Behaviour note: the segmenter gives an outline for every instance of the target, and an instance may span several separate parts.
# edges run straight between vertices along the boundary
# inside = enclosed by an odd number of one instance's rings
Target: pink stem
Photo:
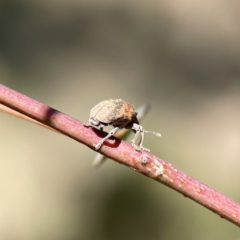
[[[188,197],[240,227],[240,205],[226,196],[202,183],[188,175],[184,173],[165,161],[149,153],[141,151],[139,152],[133,149],[133,147],[128,143],[112,137],[104,143],[99,152],[110,158],[131,168],[166,185]],[[0,103],[35,120],[68,136],[84,144],[94,150],[93,144],[98,142],[103,137],[107,135],[104,132],[83,126],[83,123],[67,115],[34,100],[28,97],[6,87],[0,84]]]

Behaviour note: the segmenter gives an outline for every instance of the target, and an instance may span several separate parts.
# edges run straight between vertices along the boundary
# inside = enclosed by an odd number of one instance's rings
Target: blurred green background
[[[144,146],[150,148],[152,153],[166,160],[187,173],[235,200],[240,202],[239,184],[240,180],[240,40],[239,16],[240,3],[236,1],[169,1],[165,0],[135,1],[117,1],[55,0],[50,1],[18,0],[0,0],[0,69],[1,83],[35,99],[83,121],[87,122],[91,108],[100,101],[111,98],[121,98],[134,104],[136,108],[145,103],[150,103],[153,107],[143,122],[144,128],[162,133],[162,139],[147,134]],[[239,229],[235,226],[183,196],[162,185],[110,160],[97,170],[90,166],[96,153],[69,138],[1,112],[0,141],[1,146],[0,159],[0,238],[10,240],[33,240],[48,239],[57,240],[96,239],[101,240],[110,239],[153,240],[157,239],[234,240],[240,239]]]

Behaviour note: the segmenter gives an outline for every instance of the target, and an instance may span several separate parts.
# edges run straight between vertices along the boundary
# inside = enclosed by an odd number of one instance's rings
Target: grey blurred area
[[[239,14],[240,3],[236,1],[163,1],[112,1],[60,0],[56,1],[10,0],[0,0],[0,69],[1,83],[35,99],[70,115],[84,122],[88,121],[90,109],[100,101],[111,98],[121,98],[133,104],[136,108],[145,103],[150,103],[152,107],[142,124],[145,129],[160,132],[162,138],[146,135],[145,145],[154,154],[168,161],[185,172],[239,202],[240,162],[240,42]],[[101,240],[110,239],[153,240],[157,239],[212,240],[239,239],[239,229],[203,207],[162,185],[112,161],[108,162],[96,170],[90,165],[96,153],[69,138],[1,112],[0,117],[0,195],[0,239],[13,240],[68,239]]]

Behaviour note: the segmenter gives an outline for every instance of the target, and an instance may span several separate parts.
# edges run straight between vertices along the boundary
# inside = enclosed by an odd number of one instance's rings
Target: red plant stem
[[[233,223],[240,227],[240,205],[234,201],[220,193],[179,170],[165,161],[149,153],[142,151],[138,152],[128,143],[112,137],[104,143],[99,152],[108,157],[135,170],[164,184],[195,201]],[[83,123],[67,115],[34,100],[28,97],[6,87],[0,84],[0,103],[35,120],[56,130],[84,144],[95,151],[93,144],[98,142],[98,141],[107,134],[99,130],[84,126]]]

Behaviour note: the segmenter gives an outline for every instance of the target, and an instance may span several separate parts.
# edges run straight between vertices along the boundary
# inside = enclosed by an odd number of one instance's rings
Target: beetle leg
[[[132,146],[138,151],[140,151],[140,148],[136,145],[136,141],[138,138],[140,133],[141,132],[137,131],[136,130],[134,138],[132,140]]]
[[[84,126],[89,127],[96,128],[97,129],[101,129],[99,130],[103,131],[103,129],[105,126],[105,125],[101,123],[97,125],[95,125],[90,122],[86,123],[83,123]]]
[[[92,124],[88,122],[89,123],[83,123],[84,126],[88,127],[92,126]]]
[[[110,131],[107,136],[102,139],[96,144],[94,146],[97,151],[100,147],[101,147],[104,142],[105,141],[116,133],[119,129],[119,127],[116,127]]]
[[[140,141],[139,145],[140,149],[144,150],[145,151],[150,152],[150,149],[145,148],[143,147],[144,135],[144,131],[142,128]]]
[[[150,150],[146,148],[143,147],[144,135],[144,130],[142,126],[135,123],[134,123],[132,127],[132,129],[135,133],[135,135],[132,141],[132,146],[138,151],[143,150],[149,152],[150,152]],[[136,141],[140,136],[139,147],[136,145]]]

